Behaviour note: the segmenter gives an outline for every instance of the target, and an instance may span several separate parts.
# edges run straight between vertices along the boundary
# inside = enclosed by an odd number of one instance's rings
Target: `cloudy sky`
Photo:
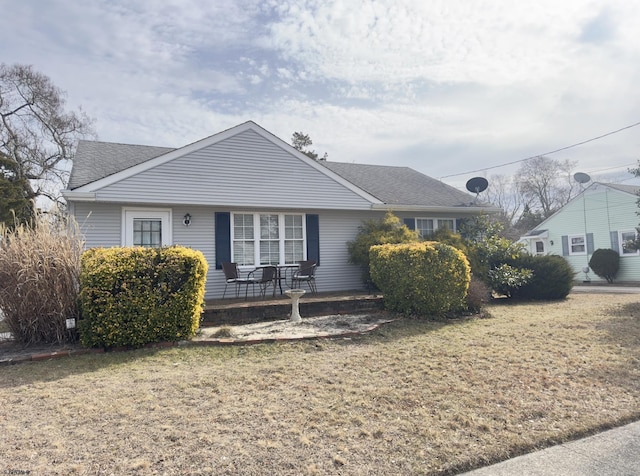
[[[334,161],[407,166],[461,188],[471,176],[510,175],[518,166],[498,166],[575,144],[640,122],[640,0],[324,0],[0,0],[0,62],[31,64],[66,92],[69,108],[81,107],[93,118],[100,141],[179,147],[251,119],[289,143],[294,130],[311,135],[314,150]],[[548,157],[577,161],[576,170],[630,184],[624,172],[640,160],[640,125]]]

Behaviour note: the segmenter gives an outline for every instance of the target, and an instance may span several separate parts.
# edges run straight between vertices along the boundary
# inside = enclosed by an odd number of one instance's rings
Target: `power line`
[[[597,140],[640,125],[640,121],[628,126],[618,129],[593,138],[576,143],[571,145],[547,152],[503,164],[474,170],[462,173],[452,174],[440,177],[441,179],[459,176],[493,169],[515,164],[521,162],[538,157],[549,155],[572,148]]]
[[[604,172],[609,170],[620,169],[626,167],[631,167],[637,165],[636,163],[633,163],[629,164],[612,167],[610,167],[602,169],[596,169],[589,172],[590,173],[599,173]]]

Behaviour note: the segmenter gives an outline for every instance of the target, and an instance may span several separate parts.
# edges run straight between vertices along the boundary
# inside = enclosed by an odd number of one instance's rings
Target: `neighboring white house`
[[[558,211],[520,239],[532,254],[554,254],[564,256],[576,272],[576,280],[605,281],[590,270],[584,273],[595,249],[607,248],[617,250],[620,256],[620,269],[616,278],[616,282],[640,282],[640,254],[624,244],[636,236],[636,228],[640,220],[637,214],[639,210],[637,202],[640,187],[599,183],[592,184]]]
[[[426,234],[440,227],[456,228],[457,220],[497,209],[474,201],[474,197],[408,168],[337,163],[313,160],[254,123],[247,122],[178,149],[88,141],[79,142],[68,188],[64,192],[71,214],[75,217],[84,233],[87,247],[183,245],[202,251],[209,263],[206,290],[206,299],[221,297],[225,284],[221,262],[237,261],[243,270],[262,264],[291,264],[303,259],[316,259],[319,263],[316,279],[319,291],[362,289],[361,269],[348,263],[347,242],[354,239],[363,220],[382,217],[389,209],[410,225]]]

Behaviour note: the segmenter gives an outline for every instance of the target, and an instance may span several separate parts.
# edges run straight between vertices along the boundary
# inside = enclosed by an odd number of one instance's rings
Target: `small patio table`
[[[284,280],[286,286],[287,282],[287,275],[289,269],[294,270],[299,268],[298,264],[271,265],[270,265],[266,264],[262,265],[256,267],[256,269],[260,269],[267,266],[275,266],[277,269],[277,275],[278,287],[281,295],[283,294],[282,281]]]

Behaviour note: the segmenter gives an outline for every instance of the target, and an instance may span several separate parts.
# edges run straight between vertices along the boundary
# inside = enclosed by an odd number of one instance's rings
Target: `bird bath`
[[[301,322],[301,317],[299,311],[299,301],[300,297],[306,293],[306,291],[302,289],[291,289],[284,292],[291,298],[292,302],[292,308],[290,320],[292,322]]]

